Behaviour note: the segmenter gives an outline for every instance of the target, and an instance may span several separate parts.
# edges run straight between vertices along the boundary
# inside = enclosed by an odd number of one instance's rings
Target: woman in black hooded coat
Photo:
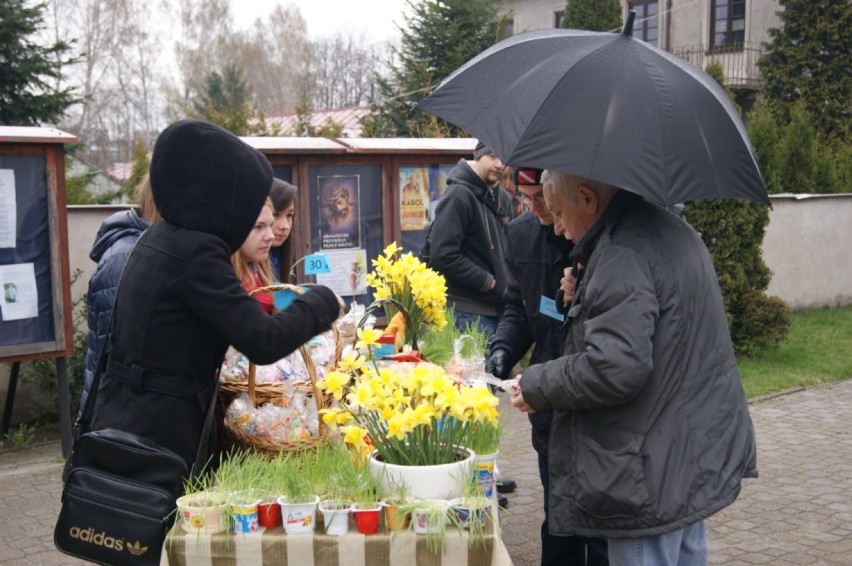
[[[273,177],[271,166],[264,156],[222,128],[206,122],[186,120],[171,125],[162,132],[154,147],[150,175],[155,203],[164,220],[146,230],[128,259],[117,293],[108,362],[98,389],[92,429],[113,428],[144,436],[181,455],[190,467],[195,462],[207,409],[218,378],[217,373],[229,344],[258,364],[269,364],[287,355],[315,335],[328,330],[339,314],[340,304],[332,290],[316,285],[280,314],[268,315],[261,310],[260,304],[245,292],[229,260],[248,235],[269,192]]]

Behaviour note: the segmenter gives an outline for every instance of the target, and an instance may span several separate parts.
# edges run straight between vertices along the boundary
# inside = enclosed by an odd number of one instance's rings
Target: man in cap
[[[478,324],[489,338],[493,334],[503,310],[503,297],[508,281],[505,228],[511,215],[511,199],[498,185],[503,163],[490,147],[479,141],[475,149],[473,164],[462,158],[448,175],[447,188],[438,204],[430,231],[430,265],[446,278],[448,304],[454,307],[457,327],[463,331],[469,326]]]
[[[508,250],[507,258],[511,276],[506,295],[506,307],[493,339],[486,370],[503,380],[509,378],[513,366],[521,360],[532,345],[533,351],[528,362],[532,365],[552,360],[560,356],[559,330],[565,318],[556,305],[556,294],[565,271],[569,266],[568,254],[573,245],[558,232],[544,198],[545,185],[549,184],[547,172],[535,168],[515,167],[514,181],[521,199],[529,210],[511,222],[507,227]],[[605,540],[550,535],[548,528],[548,445],[552,411],[545,410],[528,415],[532,428],[532,443],[538,455],[539,470],[543,488],[545,517],[541,527],[541,566],[578,566],[607,564]]]
[[[553,410],[548,462],[550,487],[549,518],[551,534],[607,538],[610,564],[653,565],[707,564],[706,518],[732,503],[739,493],[742,477],[757,477],[754,432],[734,354],[722,298],[712,260],[699,235],[682,219],[634,194],[591,179],[552,172],[551,213],[575,242],[569,257],[579,268],[575,289],[562,332],[562,357],[527,368],[513,389],[512,404],[523,411]]]

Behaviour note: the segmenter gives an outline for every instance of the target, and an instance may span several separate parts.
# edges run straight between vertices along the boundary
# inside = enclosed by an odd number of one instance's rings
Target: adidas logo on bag
[[[129,545],[128,549],[130,553],[136,556],[140,556],[144,554],[148,551],[148,546],[142,546],[140,541],[137,540],[136,542]]]
[[[125,547],[125,540],[109,536],[105,531],[97,532],[91,527],[85,529],[71,526],[69,533],[72,538],[85,542],[90,543],[117,551],[123,551]],[[141,542],[138,540],[127,545],[127,549],[133,556],[140,556],[145,554],[148,550],[148,546],[143,546]]]

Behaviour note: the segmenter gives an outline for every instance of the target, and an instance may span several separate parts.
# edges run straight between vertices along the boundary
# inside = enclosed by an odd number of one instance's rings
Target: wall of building
[[[528,31],[542,29],[550,29],[554,28],[554,14],[558,11],[564,11],[566,4],[565,0],[507,0],[504,5],[504,12],[512,12],[514,20],[514,34]]]
[[[658,6],[659,20],[659,47],[666,48],[666,17],[670,18],[669,39],[668,49],[708,45],[711,0],[659,0]],[[566,2],[558,0],[506,0],[504,11],[514,13],[514,33],[539,29],[549,29],[554,27],[554,12],[565,10]],[[746,6],[746,43],[758,45],[762,42],[769,40],[768,28],[773,27],[780,27],[780,19],[776,13],[781,9],[778,0],[748,0]],[[622,8],[626,15],[629,8],[628,0],[621,0]]]

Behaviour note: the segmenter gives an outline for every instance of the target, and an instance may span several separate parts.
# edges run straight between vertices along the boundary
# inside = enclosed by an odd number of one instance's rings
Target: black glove
[[[486,371],[491,374],[501,379],[508,379],[511,369],[508,352],[503,349],[497,349],[492,351],[486,365]]]

